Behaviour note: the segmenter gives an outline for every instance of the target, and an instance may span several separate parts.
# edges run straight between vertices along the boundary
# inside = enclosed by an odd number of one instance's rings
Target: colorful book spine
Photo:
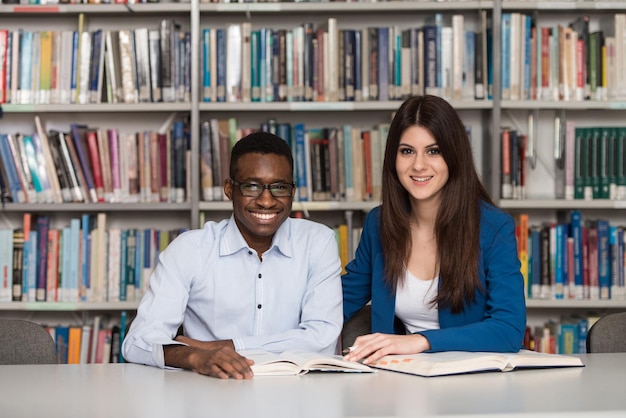
[[[38,216],[36,219],[36,228],[38,240],[37,247],[36,280],[36,288],[35,301],[46,301],[47,281],[48,249],[48,233],[50,226],[50,219],[46,216]]]
[[[91,285],[90,262],[91,239],[90,239],[92,224],[89,214],[83,214],[81,217],[81,240],[80,244],[81,252],[80,264],[81,272],[81,281],[79,284],[79,296],[81,301],[90,301]]]
[[[172,135],[173,159],[173,167],[172,172],[174,192],[174,201],[181,204],[185,198],[185,159],[186,143],[184,122],[180,121],[174,122]]]
[[[12,298],[13,278],[13,230],[6,228],[2,228],[0,231],[0,302],[11,302]]]
[[[607,220],[601,219],[597,221],[598,247],[598,275],[599,297],[601,299],[610,299],[611,297],[610,291],[611,287],[610,236],[610,226]]]
[[[96,188],[88,150],[85,140],[87,132],[87,126],[72,123],[71,126],[71,133],[74,147],[78,156],[83,174],[85,178],[91,202],[98,202],[99,200]]]
[[[574,292],[573,299],[583,299],[583,264],[582,241],[582,222],[581,213],[578,211],[572,211],[570,215],[570,228],[571,234],[574,240],[574,249],[573,253],[574,261]]]
[[[25,194],[20,182],[16,164],[12,157],[9,142],[10,140],[8,135],[4,134],[0,136],[0,160],[4,166],[4,170],[7,176],[9,191],[14,202],[25,203]]]
[[[89,162],[85,164],[90,166],[92,170],[94,184],[97,200],[99,202],[104,202],[104,183],[98,143],[97,130],[88,130],[86,134],[86,141],[89,158]]]
[[[81,251],[82,253],[81,239],[81,219],[77,218],[72,218],[70,221],[69,256],[69,269],[65,275],[67,283],[65,287],[66,289],[66,301],[71,302],[78,302],[80,298],[79,293],[80,288],[79,284],[82,280]]]
[[[306,201],[311,200],[307,192],[308,188],[307,179],[307,162],[305,149],[306,145],[306,136],[305,125],[301,123],[294,124],[295,163],[297,192],[296,198],[300,201]]]

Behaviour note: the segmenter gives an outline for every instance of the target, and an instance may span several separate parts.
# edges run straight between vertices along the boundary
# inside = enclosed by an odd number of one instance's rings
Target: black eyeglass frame
[[[233,179],[229,179],[229,181],[233,186],[237,187],[243,196],[256,198],[260,197],[263,193],[265,189],[269,190],[270,194],[275,198],[284,198],[293,197],[295,188],[295,182],[289,183],[283,182],[279,182],[275,183],[265,184],[254,182],[240,182]],[[276,188],[278,186],[290,186],[289,194],[283,195],[276,195],[274,189],[272,187]],[[251,185],[258,186],[260,189],[257,194],[253,194],[249,191],[244,191],[243,187],[247,185]]]

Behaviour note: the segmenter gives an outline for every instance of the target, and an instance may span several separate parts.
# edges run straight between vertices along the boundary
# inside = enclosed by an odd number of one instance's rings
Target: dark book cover
[[[37,242],[37,254],[36,277],[36,301],[46,301],[47,281],[48,244],[48,233],[50,225],[49,217],[41,215],[36,217],[36,227],[37,235],[39,238]]]

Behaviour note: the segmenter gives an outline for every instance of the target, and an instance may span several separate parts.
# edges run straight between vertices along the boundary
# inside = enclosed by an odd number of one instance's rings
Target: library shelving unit
[[[576,127],[612,126],[623,126],[625,104],[624,99],[609,98],[599,99],[592,96],[586,100],[502,100],[500,95],[494,101],[495,114],[494,137],[498,135],[502,127],[511,127],[534,138],[534,151],[526,155],[534,161],[527,166],[526,198],[521,200],[499,199],[499,206],[513,214],[528,214],[530,225],[539,225],[545,222],[568,222],[570,211],[576,210],[581,212],[583,219],[607,219],[614,225],[624,225],[626,218],[623,210],[626,206],[626,201],[601,199],[587,200],[556,198],[557,178],[559,170],[555,157],[555,123],[574,120]],[[566,27],[578,19],[588,17],[589,33],[603,30],[605,34],[613,30],[614,14],[626,12],[623,2],[601,1],[510,1],[502,0],[496,8],[500,17],[506,13],[520,13],[531,17],[534,25],[556,27],[560,25]],[[538,300],[528,299],[527,306],[529,324],[537,325],[548,320],[558,321],[571,315],[582,317],[586,315],[596,316],[608,312],[626,310],[626,300]],[[494,139],[495,155],[501,152],[501,142]],[[499,156],[494,156],[494,169],[499,173]],[[500,18],[494,20],[497,24],[503,22]],[[494,42],[501,42],[499,37]],[[501,178],[498,173],[494,178]],[[495,195],[500,196],[499,190]]]
[[[189,102],[120,104],[56,105],[3,105],[2,131],[32,131],[34,115],[40,116],[48,127],[64,129],[73,121],[104,127],[115,126],[131,129],[140,123],[148,129],[156,129],[173,112],[188,120],[191,141],[190,190],[185,203],[81,204],[5,204],[0,211],[0,227],[16,228],[25,212],[49,214],[60,222],[78,214],[106,212],[110,225],[185,228],[197,228],[204,219],[221,219],[230,213],[230,203],[202,201],[199,176],[200,124],[212,118],[236,118],[239,128],[256,128],[272,117],[281,123],[305,123],[307,128],[351,124],[362,129],[389,122],[400,101],[326,102],[203,102],[201,96],[201,30],[210,27],[223,28],[232,23],[250,22],[254,29],[265,27],[289,29],[309,21],[319,26],[331,17],[336,18],[339,28],[359,29],[371,26],[394,25],[401,27],[420,27],[437,12],[448,18],[455,14],[463,14],[467,28],[478,29],[481,11],[486,10],[491,24],[492,35],[493,99],[452,101],[462,118],[472,129],[472,146],[484,183],[502,208],[512,213],[528,213],[538,221],[553,219],[574,208],[590,214],[609,213],[615,219],[624,220],[620,210],[626,206],[624,201],[567,201],[554,198],[553,186],[554,164],[551,160],[551,132],[555,115],[566,115],[591,124],[603,119],[618,123],[626,104],[618,101],[551,102],[501,100],[500,49],[502,13],[515,11],[532,15],[538,21],[566,24],[584,13],[598,18],[610,16],[623,8],[618,2],[562,1],[442,1],[334,2],[237,3],[207,3],[193,0],[189,3],[117,4],[0,5],[4,26],[10,29],[26,28],[33,29],[54,17],[53,29],[75,29],[78,15],[84,13],[87,30],[100,27],[115,29],[157,25],[162,18],[173,18],[191,33],[191,96]],[[528,200],[500,200],[500,161],[501,145],[498,139],[501,126],[514,125],[526,131],[528,116],[532,112],[542,135],[538,140],[538,168],[528,174]],[[83,313],[83,319],[91,312],[134,310],[136,302],[112,303],[74,303],[11,302],[0,304],[0,315],[24,316],[26,312],[48,316],[61,312]],[[294,202],[294,209],[332,226],[343,222],[358,226],[365,214],[378,202],[333,202]],[[626,302],[612,301],[528,300],[529,319],[540,320],[565,313],[592,310],[626,310]]]
[[[159,28],[160,19],[173,18],[184,30],[191,31],[192,17],[192,5],[188,3],[152,3],[148,4],[61,4],[33,5],[1,4],[2,29],[15,30],[19,29],[37,31],[45,25],[51,30],[76,30],[80,15],[84,15],[84,29],[129,29],[139,27]],[[87,124],[91,127],[127,129],[132,132],[143,129],[155,130],[173,111],[181,118],[191,119],[194,105],[190,101],[129,104],[125,103],[53,104],[24,104],[8,103],[2,104],[2,133],[34,132],[34,117],[39,116],[45,128],[68,131],[71,123]],[[23,213],[42,214],[50,217],[52,225],[62,226],[68,223],[69,219],[79,217],[83,214],[106,213],[108,226],[122,228],[187,228],[194,224],[193,195],[182,203],[67,203],[62,204],[14,203],[3,203],[0,212],[0,225],[4,228],[14,229],[21,226]],[[0,302],[0,317],[24,318],[50,325],[61,324],[90,324],[96,315],[101,317],[104,325],[111,326],[120,322],[120,314],[128,312],[131,317],[139,304],[137,300],[118,302]]]

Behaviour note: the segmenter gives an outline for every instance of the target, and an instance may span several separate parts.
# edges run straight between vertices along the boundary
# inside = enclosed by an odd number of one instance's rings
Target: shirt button
[[[260,309],[262,308],[262,305],[260,304],[258,304],[257,308]]]
[[[259,279],[262,278],[262,274],[259,273],[258,276]]]

